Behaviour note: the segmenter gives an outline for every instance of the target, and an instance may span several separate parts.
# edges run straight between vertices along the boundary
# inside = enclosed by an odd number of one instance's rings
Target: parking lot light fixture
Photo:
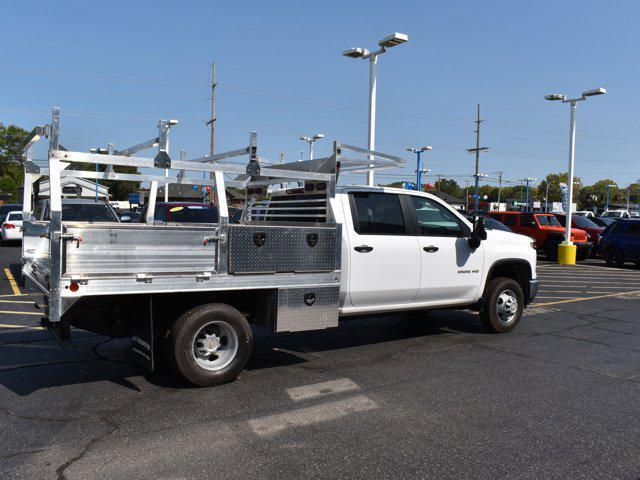
[[[593,96],[606,94],[606,90],[600,86],[600,88],[584,91],[581,97],[570,99],[564,94],[550,94],[545,96],[545,100],[555,101],[559,100],[570,105],[570,133],[569,142],[568,189],[568,199],[566,215],[567,217],[565,233],[565,240],[559,245],[558,256],[558,262],[562,264],[575,264],[576,248],[571,241],[571,225],[574,177],[574,161],[575,139],[575,114],[577,102],[586,100],[588,97]]]
[[[431,146],[427,145],[419,148],[408,147],[407,150],[408,151],[416,154],[417,158],[416,176],[416,180],[417,186],[418,191],[421,191],[422,179],[422,173],[426,173],[431,170],[423,169],[421,165],[421,153],[432,150]]]
[[[318,133],[312,136],[300,136],[299,139],[303,141],[308,142],[309,146],[309,160],[313,160],[313,144],[318,140],[324,138],[324,134],[320,133]]]
[[[378,43],[380,48],[375,51],[370,51],[364,48],[356,47],[344,50],[342,54],[346,57],[368,59],[370,64],[369,79],[368,140],[368,150],[374,151],[375,147],[376,97],[377,85],[377,60],[378,56],[386,52],[387,49],[408,42],[408,35],[401,33],[395,32],[382,38]],[[374,172],[370,164],[367,174],[367,185],[374,186]],[[373,157],[369,155],[368,159],[373,161]]]

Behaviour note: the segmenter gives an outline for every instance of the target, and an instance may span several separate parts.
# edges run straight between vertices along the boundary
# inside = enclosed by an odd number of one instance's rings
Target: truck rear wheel
[[[489,331],[496,333],[507,333],[514,329],[522,315],[524,307],[524,297],[521,286],[514,280],[510,278],[500,277],[490,281],[485,291],[485,303],[483,308],[480,313],[481,318],[484,325]]]
[[[240,312],[229,305],[214,303],[196,307],[180,316],[171,328],[168,340],[168,354],[179,374],[192,384],[199,386],[211,386],[223,384],[234,380],[243,369],[250,355],[252,346],[252,334],[249,324]]]

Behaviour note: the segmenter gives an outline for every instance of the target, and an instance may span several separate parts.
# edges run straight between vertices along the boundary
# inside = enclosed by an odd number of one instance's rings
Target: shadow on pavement
[[[139,392],[138,387],[129,380],[133,377],[144,376],[151,384],[167,388],[192,388],[159,359],[159,370],[152,374],[135,362],[131,353],[129,339],[116,339],[81,331],[75,331],[73,337],[74,346],[64,348],[47,332],[33,332],[11,333],[13,339],[0,345],[0,384],[20,396],[28,395],[38,390],[61,386],[108,381]],[[461,333],[472,334],[486,333],[477,315],[467,311],[437,311],[427,315],[423,312],[390,315],[385,317],[349,319],[342,321],[338,328],[319,331],[283,334],[275,334],[254,327],[254,350],[245,369],[256,370],[307,363],[309,353],[364,346],[415,338]]]

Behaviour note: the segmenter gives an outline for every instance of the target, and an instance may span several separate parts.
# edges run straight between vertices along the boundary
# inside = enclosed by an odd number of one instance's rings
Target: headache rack
[[[185,160],[173,160],[169,154],[169,130],[177,121],[159,120],[157,137],[118,151],[112,143],[106,149],[84,152],[69,150],[60,144],[60,109],[54,108],[50,125],[34,127],[23,148],[24,168],[23,212],[24,224],[23,255],[23,276],[26,287],[52,323],[58,322],[75,302],[84,296],[270,288],[285,293],[301,287],[313,286],[337,291],[340,281],[341,226],[336,224],[331,205],[339,172],[404,166],[402,158],[335,142],[331,156],[307,161],[273,164],[258,156],[257,133],[251,132],[248,146],[232,151]],[[145,218],[139,223],[100,223],[64,221],[62,180],[66,178],[148,183],[149,191]],[[191,224],[159,223],[154,217],[159,185],[164,185],[167,192],[169,183],[211,188],[211,197],[219,212],[219,222],[215,224]],[[34,183],[48,176],[50,193],[50,216],[46,222],[33,217]],[[31,148],[43,136],[49,140],[46,164],[32,160]],[[243,204],[231,219],[227,202],[227,186],[244,196]],[[138,152],[158,147],[154,158],[135,156]],[[230,158],[248,156],[246,165],[224,162]],[[96,170],[74,169],[81,163],[96,164]],[[124,173],[117,170],[121,166],[136,167],[138,173]]]

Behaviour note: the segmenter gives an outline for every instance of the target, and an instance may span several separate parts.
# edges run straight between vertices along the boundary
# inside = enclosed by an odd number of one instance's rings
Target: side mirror
[[[128,215],[123,215],[120,217],[120,221],[124,223],[126,223],[131,222],[131,217]]]
[[[473,249],[478,248],[483,240],[486,240],[487,234],[484,223],[484,218],[477,215],[473,217],[473,230],[471,236],[468,240],[469,246]]]

